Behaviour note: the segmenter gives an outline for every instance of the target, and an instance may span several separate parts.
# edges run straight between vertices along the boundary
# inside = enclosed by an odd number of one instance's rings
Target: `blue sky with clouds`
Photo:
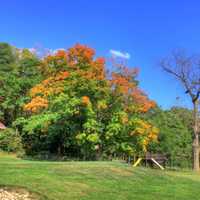
[[[0,41],[8,42],[19,47],[33,47],[39,45],[50,49],[67,48],[78,42],[89,45],[97,50],[97,54],[103,56],[108,57],[112,54],[126,58],[129,66],[135,66],[140,67],[140,73],[139,78],[141,86],[151,98],[157,101],[162,107],[167,108],[175,104],[177,105],[190,106],[189,102],[179,84],[162,72],[158,66],[158,62],[160,58],[166,55],[174,48],[184,48],[192,52],[200,52],[200,0],[167,0],[169,1],[153,0],[149,1],[145,0],[47,0],[36,0],[32,1],[28,0],[11,0],[9,1],[1,1],[0,24]]]

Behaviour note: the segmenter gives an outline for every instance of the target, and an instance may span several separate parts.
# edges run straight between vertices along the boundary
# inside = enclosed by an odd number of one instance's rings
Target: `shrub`
[[[21,152],[22,150],[21,138],[20,137],[18,133],[18,132],[13,129],[9,128],[6,129],[1,131],[0,132],[0,150],[10,152]]]

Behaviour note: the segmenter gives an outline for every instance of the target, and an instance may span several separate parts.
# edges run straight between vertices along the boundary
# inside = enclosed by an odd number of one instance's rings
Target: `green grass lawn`
[[[41,199],[58,200],[191,200],[200,200],[200,175],[189,171],[181,172],[163,171],[144,168],[134,168],[118,162],[49,162],[29,161],[17,159],[15,156],[0,154],[0,185],[17,186],[24,187],[33,192],[41,194],[44,198]]]

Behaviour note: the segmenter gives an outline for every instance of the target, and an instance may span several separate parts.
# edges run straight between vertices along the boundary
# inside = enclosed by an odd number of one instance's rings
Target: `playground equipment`
[[[145,166],[147,166],[148,162],[152,167],[153,165],[154,164],[160,168],[162,170],[164,170],[165,164],[167,160],[167,159],[166,155],[162,154],[153,154],[148,152],[144,155],[146,156],[140,157],[138,157],[138,159],[136,161],[133,165],[133,167],[134,167],[138,166],[141,161],[144,160],[145,162]]]

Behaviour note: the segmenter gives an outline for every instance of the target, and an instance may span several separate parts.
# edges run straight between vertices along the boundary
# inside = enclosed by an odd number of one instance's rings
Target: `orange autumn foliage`
[[[144,112],[144,113],[146,112],[150,109],[155,107],[156,105],[157,104],[153,101],[148,99],[148,98],[144,93],[144,92],[137,88],[134,88],[134,89],[131,94],[132,97],[135,103],[137,104],[137,108],[139,112]]]
[[[87,106],[90,102],[90,100],[88,96],[83,96],[82,99],[82,103]]]
[[[129,94],[131,90],[132,90],[137,87],[136,82],[132,81],[137,75],[138,73],[138,69],[136,68],[130,69],[123,64],[119,64],[112,61],[114,66],[117,70],[114,72],[112,72],[112,74],[111,85],[118,89],[119,92],[125,95]]]
[[[37,95],[41,95],[42,97],[47,99],[51,95],[57,94],[63,91],[63,81],[68,78],[70,73],[75,73],[80,76],[86,79],[91,80],[106,80],[106,74],[105,59],[101,57],[94,58],[95,54],[95,50],[85,45],[77,44],[75,46],[66,50],[58,50],[55,54],[49,55],[43,59],[43,67],[48,69],[51,75],[51,76],[42,82],[31,89],[30,96],[34,99]],[[135,79],[138,73],[138,69],[136,68],[131,69],[122,63],[114,63],[118,70],[112,73],[110,82],[111,84],[111,88],[114,89],[113,91],[125,96],[124,100],[130,103],[125,103],[126,107],[125,110],[131,112],[135,109],[137,109],[137,112],[146,112],[155,106],[155,102],[149,100],[147,96],[138,88],[137,83]],[[131,108],[130,104],[131,100],[135,106],[134,108]],[[76,78],[75,82],[79,80]],[[52,68],[55,71],[51,71]]]
[[[50,77],[42,82],[43,83],[38,84],[30,90],[30,95],[32,98],[31,102],[25,105],[24,108],[25,111],[29,111],[34,113],[42,109],[44,109],[48,107],[48,98],[50,95],[54,95],[59,93],[63,91],[64,87],[64,83],[65,79],[69,77],[69,72],[65,71],[57,73],[55,76]]]
[[[70,48],[67,52],[67,64],[81,76],[85,77],[87,79],[105,80],[105,59],[101,57],[94,59],[95,51],[95,50],[85,45],[76,44],[74,47]]]
[[[99,80],[105,80],[106,75],[105,74],[105,59],[101,57],[94,59],[95,51],[94,49],[90,48],[85,45],[76,44],[75,46],[66,50],[58,50],[55,54],[49,55],[43,59],[42,67],[45,75],[47,76],[52,75],[41,83],[32,88],[30,92],[30,95],[33,99],[39,95],[46,99],[48,99],[49,96],[57,94],[63,91],[64,86],[63,85],[65,79],[69,77],[70,72],[75,73],[80,76],[86,79]],[[83,98],[84,103],[88,105],[89,99]],[[78,79],[74,80],[78,82]],[[27,110],[26,106],[24,110]],[[30,104],[34,102],[30,102],[29,107]],[[38,106],[37,104],[34,106]]]
[[[32,88],[30,92],[31,97],[34,97],[39,94],[40,95],[46,96],[46,97],[52,94],[56,94],[62,91],[63,89],[63,81],[67,78],[69,77],[69,72],[65,71],[64,72],[60,72],[55,75],[56,76],[49,77],[49,78],[45,80],[41,83]]]
[[[41,63],[40,68],[39,66],[41,72],[45,75],[48,76],[55,72],[57,72],[62,69],[64,65],[65,66],[67,62],[67,54],[65,50],[59,50],[54,53],[50,54],[43,58]]]
[[[67,56],[68,64],[71,66],[76,66],[77,63],[88,63],[92,62],[93,58],[95,54],[95,50],[85,45],[77,44],[73,47],[68,49]]]
[[[128,94],[130,90],[134,88],[135,86],[135,84],[131,82],[129,82],[128,78],[121,75],[117,73],[113,72],[112,75],[112,79],[111,81],[112,85],[118,86],[117,87],[119,92],[123,94]]]
[[[59,50],[55,53],[55,57],[57,57],[57,59],[67,59],[67,54],[65,50]]]
[[[97,59],[96,57],[96,61],[95,59],[92,64],[93,68],[93,76],[97,78],[99,80],[104,80],[105,78],[105,59],[102,57],[98,57]]]
[[[44,58],[47,62],[55,62],[61,60],[66,61],[67,57],[67,54],[65,50],[59,50],[57,51],[53,54],[51,56],[51,54]]]
[[[69,77],[69,72],[65,71],[63,72],[61,72],[56,75],[55,80],[56,81],[63,80]]]
[[[115,66],[117,67],[117,72],[113,72],[112,74],[112,78],[110,82],[112,87],[115,89],[114,91],[118,92],[127,97],[129,100],[132,99],[132,102],[136,105],[135,109],[136,108],[138,112],[146,112],[150,109],[154,107],[156,105],[154,101],[149,100],[147,96],[143,91],[138,88],[137,83],[136,81],[133,81],[137,75],[138,73],[138,69],[136,68],[130,69],[124,65],[122,64],[116,64],[115,62]],[[126,111],[130,111],[131,110],[128,106],[128,108],[126,108]]]
[[[77,72],[79,75],[89,79],[105,80],[105,59],[101,57],[94,59],[95,51],[95,50],[85,45],[77,44],[73,47],[66,50],[58,50],[56,53],[49,55],[43,59],[43,62],[41,67],[41,71],[45,71],[43,73],[48,75],[50,73],[51,75],[51,71],[52,67],[55,70],[66,69],[69,71]]]
[[[47,108],[48,106],[48,100],[39,96],[38,96],[34,98],[33,98],[30,103],[29,103],[24,106],[24,110],[34,113],[35,113],[41,110],[42,109]]]

